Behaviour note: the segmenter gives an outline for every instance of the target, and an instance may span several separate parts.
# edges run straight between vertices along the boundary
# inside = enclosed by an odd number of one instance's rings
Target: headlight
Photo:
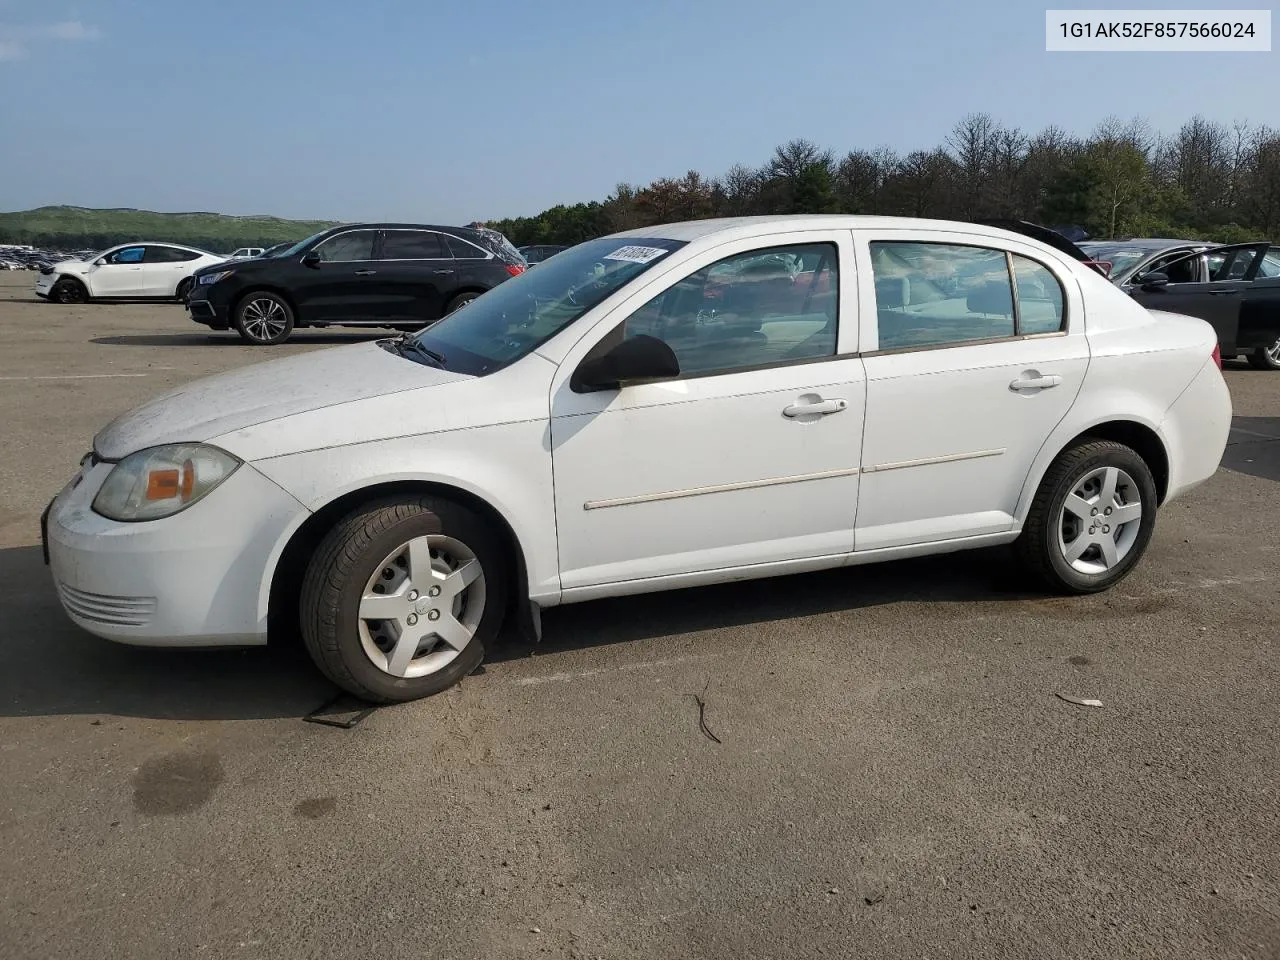
[[[108,518],[119,521],[142,521],[163,518],[177,513],[199,500],[227,479],[240,466],[241,461],[218,448],[201,444],[174,444],[142,450],[128,456],[115,465],[93,502],[92,510]]]
[[[235,271],[231,270],[225,270],[209,274],[201,275],[198,279],[199,285],[210,285],[215,283],[232,275]]]

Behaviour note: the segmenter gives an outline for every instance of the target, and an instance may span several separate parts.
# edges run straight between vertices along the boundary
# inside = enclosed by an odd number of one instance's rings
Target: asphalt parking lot
[[[367,334],[305,331],[283,348],[254,349],[191,324],[177,305],[58,306],[33,301],[31,273],[0,274],[0,776],[0,957],[351,957],[1072,957],[1274,957],[1280,954],[1280,510],[1280,375],[1233,365],[1227,374],[1238,418],[1223,470],[1194,494],[1162,511],[1153,546],[1136,573],[1108,595],[1063,599],[1028,591],[1004,551],[988,551],[549,610],[537,650],[513,639],[481,673],[432,700],[374,711],[350,730],[301,720],[334,693],[297,650],[180,652],[111,646],[65,620],[40,555],[37,518],[107,419],[174,384],[256,360],[366,338]],[[1055,695],[1102,700],[1102,708],[1074,706]]]

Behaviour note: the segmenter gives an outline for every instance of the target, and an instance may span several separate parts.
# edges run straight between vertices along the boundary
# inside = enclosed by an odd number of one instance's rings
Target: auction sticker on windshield
[[[643,246],[624,246],[605,256],[605,260],[618,260],[646,264],[667,253],[666,249]]]

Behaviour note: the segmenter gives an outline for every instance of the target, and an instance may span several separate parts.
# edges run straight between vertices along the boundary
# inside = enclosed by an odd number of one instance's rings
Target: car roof
[[[1218,245],[1210,241],[1203,241],[1179,239],[1153,238],[1131,238],[1127,239],[1093,240],[1081,241],[1079,245],[1102,246],[1135,246],[1154,249],[1159,248],[1181,246],[1213,246]]]
[[[612,238],[643,237],[691,242],[718,235],[726,239],[745,238],[779,232],[785,229],[796,230],[852,229],[871,230],[890,230],[913,229],[965,233],[1004,241],[1037,242],[1025,235],[999,228],[970,222],[920,218],[834,214],[799,214],[738,217],[679,222],[640,228],[614,233]]]
[[[473,235],[479,235],[479,231],[466,227],[447,225],[420,223],[382,222],[363,222],[359,223],[347,223],[334,226],[327,232],[356,229],[409,229],[451,232]]]

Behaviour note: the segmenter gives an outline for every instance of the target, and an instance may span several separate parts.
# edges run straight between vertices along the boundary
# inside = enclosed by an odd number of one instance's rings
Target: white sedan
[[[110,248],[92,258],[65,260],[42,269],[36,280],[35,293],[40,297],[62,303],[81,303],[93,298],[120,299],[185,299],[196,270],[226,260],[222,256],[184,245],[168,243],[140,242]]]
[[[61,602],[75,623],[107,639],[151,645],[252,645],[299,631],[317,664],[336,683],[368,701],[401,701],[439,692],[473,671],[509,616],[527,635],[539,635],[539,609],[564,603],[1009,543],[1052,590],[1082,594],[1108,588],[1129,573],[1148,547],[1159,508],[1212,476],[1224,450],[1232,411],[1212,328],[1202,320],[1149,313],[1091,269],[1034,240],[985,226],[910,219],[789,216],[655,226],[583,243],[498,287],[420,333],[276,360],[189,384],[111,422],[45,516],[48,555]]]

